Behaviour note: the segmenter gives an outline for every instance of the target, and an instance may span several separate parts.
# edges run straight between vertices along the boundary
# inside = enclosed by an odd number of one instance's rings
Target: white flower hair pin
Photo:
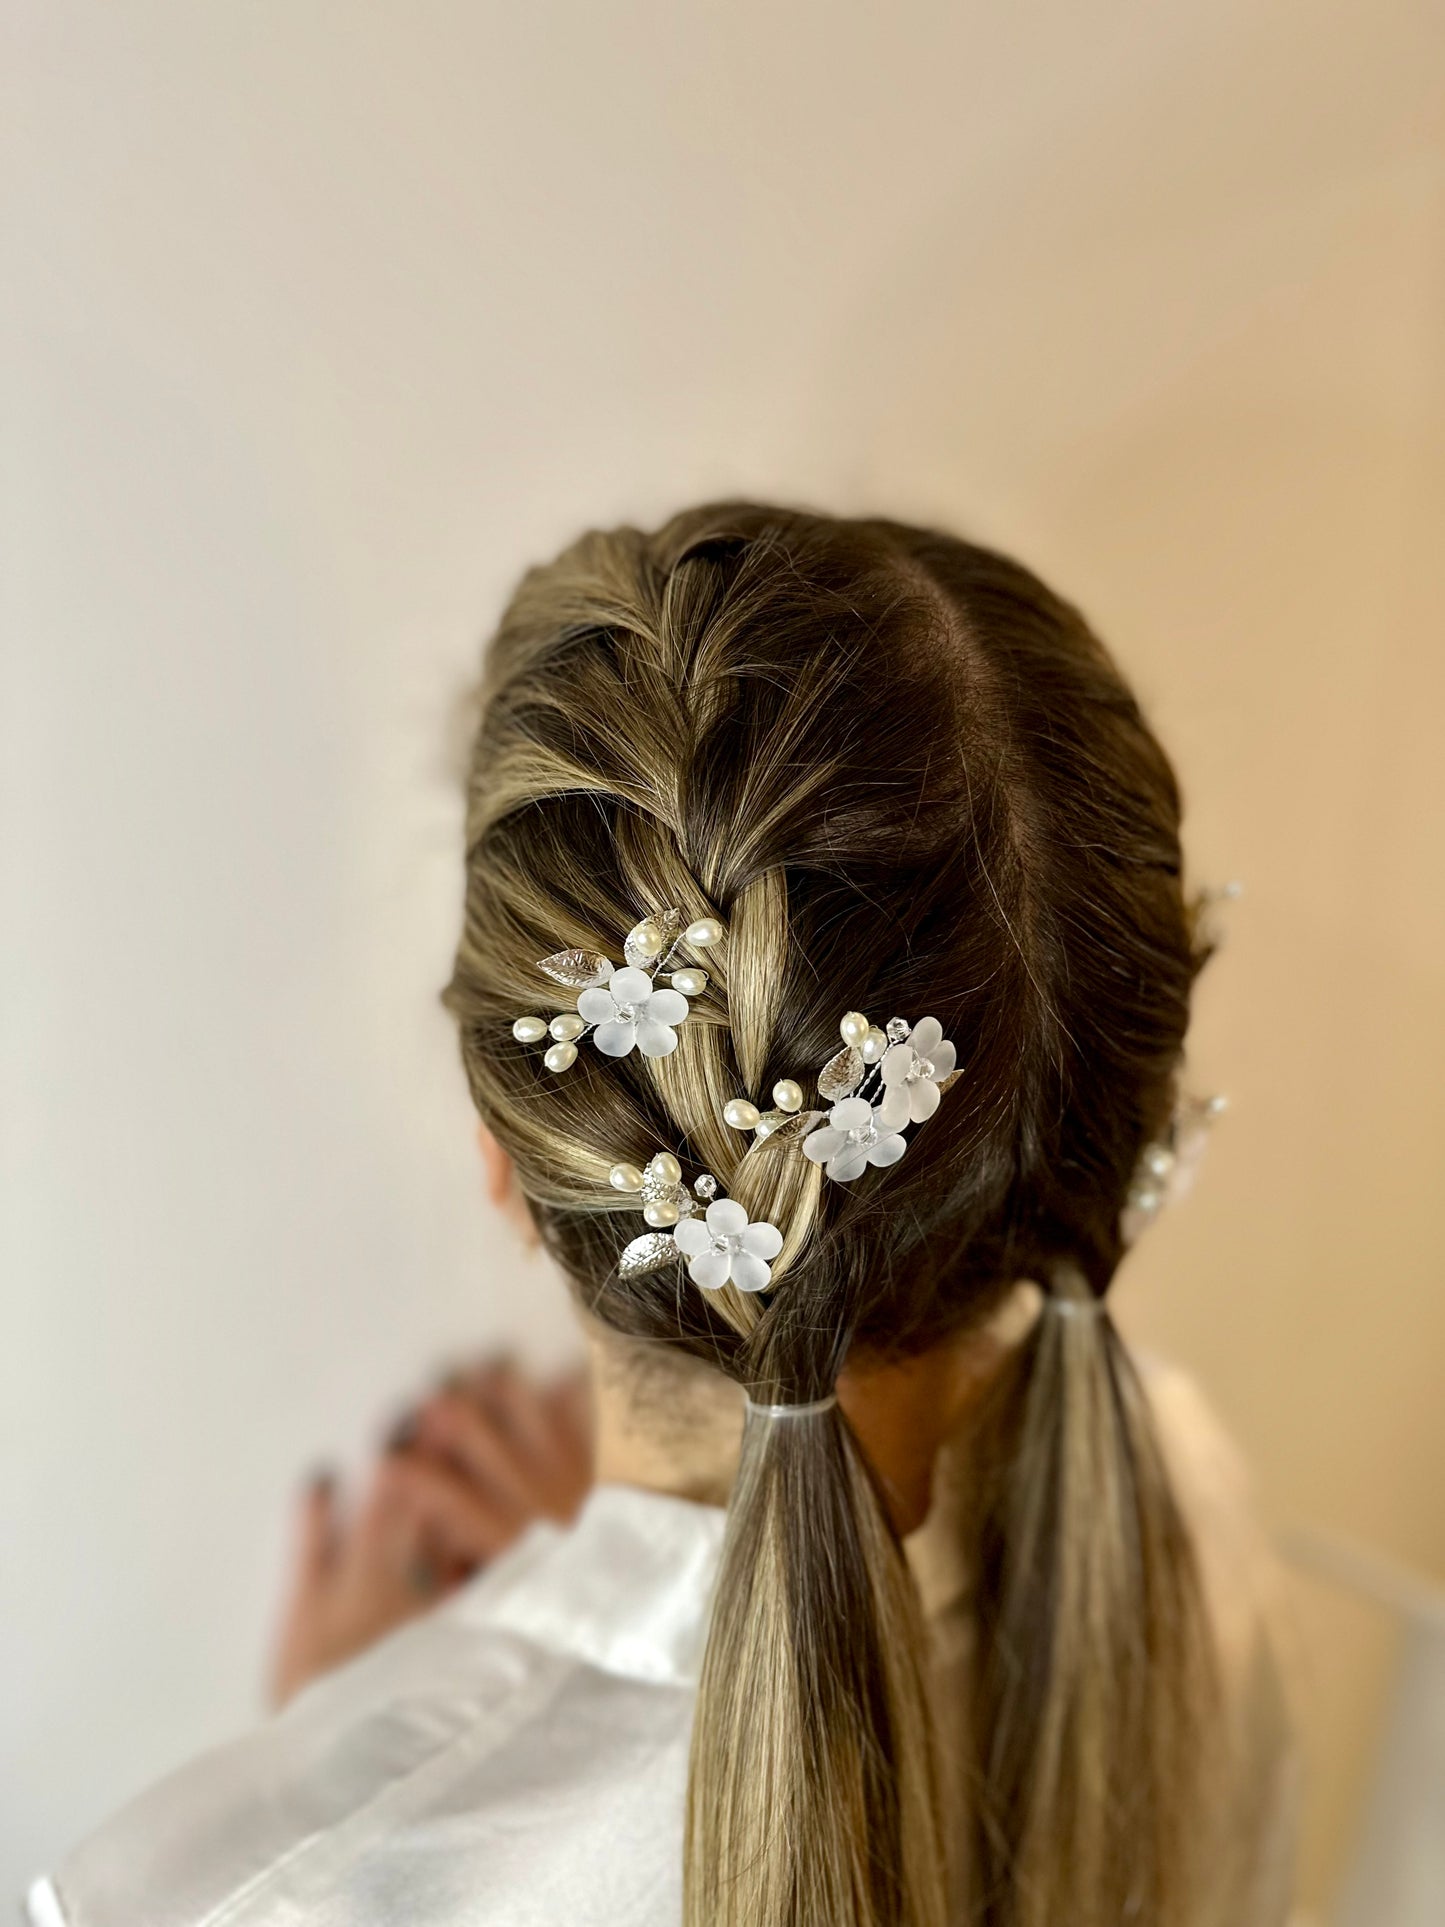
[[[548,1069],[561,1074],[576,1062],[578,1042],[589,1033],[602,1055],[620,1059],[636,1048],[644,1057],[655,1059],[669,1055],[678,1046],[677,1027],[689,1016],[689,998],[701,995],[708,983],[707,971],[695,965],[674,966],[681,950],[703,951],[719,942],[725,934],[721,922],[712,916],[695,920],[684,928],[682,911],[673,907],[644,918],[626,935],[623,967],[616,967],[606,956],[580,949],[562,950],[538,961],[538,968],[559,985],[578,992],[575,1011],[563,1011],[549,1020],[539,1015],[518,1016],[511,1028],[516,1041],[535,1045],[552,1038],[543,1059]]]
[[[670,1152],[658,1152],[643,1170],[623,1161],[613,1166],[608,1178],[615,1191],[639,1194],[645,1219],[653,1229],[628,1243],[619,1258],[619,1276],[632,1279],[686,1259],[689,1277],[702,1289],[719,1290],[731,1282],[737,1289],[750,1293],[765,1290],[771,1282],[771,1262],[781,1251],[784,1239],[777,1227],[765,1221],[750,1222],[746,1210],[734,1200],[717,1197],[718,1185],[710,1173],[699,1174],[690,1190],[683,1184],[681,1164]],[[697,1214],[700,1205],[706,1208],[701,1222]]]
[[[772,1090],[774,1109],[763,1113],[749,1099],[735,1098],[724,1107],[723,1120],[735,1129],[764,1137],[784,1134],[800,1141],[805,1157],[823,1164],[828,1177],[837,1182],[852,1182],[870,1165],[884,1168],[897,1162],[908,1148],[903,1129],[926,1120],[937,1110],[942,1090],[957,1076],[955,1045],[944,1039],[941,1023],[929,1015],[914,1026],[896,1016],[881,1030],[858,1011],[848,1011],[839,1023],[843,1046],[818,1073],[818,1096],[832,1103],[829,1111],[803,1109],[804,1092],[796,1080],[781,1080]]]

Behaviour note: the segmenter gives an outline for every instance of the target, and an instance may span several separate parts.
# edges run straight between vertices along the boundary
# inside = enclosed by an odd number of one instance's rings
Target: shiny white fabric
[[[723,1511],[628,1487],[597,1487],[571,1533],[538,1525],[509,1556],[443,1606],[302,1693],[278,1719],[180,1770],[111,1820],[29,1895],[29,1927],[679,1927],[683,1812],[693,1702],[725,1520]],[[1271,1626],[1273,1571],[1236,1454],[1186,1375],[1141,1362],[1182,1506],[1193,1527],[1221,1661],[1231,1752],[1228,1790],[1207,1855],[1212,1881],[1192,1927],[1281,1927],[1288,1913],[1298,1780]],[[959,1511],[967,1502],[967,1460],[950,1446],[941,1456],[931,1517],[907,1545],[933,1635],[934,1687],[946,1724],[965,1720],[974,1630]],[[967,1917],[967,1869],[961,1867],[957,1914]],[[960,1804],[951,1832],[964,1841],[970,1820]]]
[[[596,1488],[570,1534],[540,1524],[504,1559],[440,1608],[300,1694],[280,1717],[172,1775],[110,1821],[28,1897],[31,1927],[357,1927],[676,1927],[681,1915],[681,1835],[691,1714],[724,1518],[721,1510],[614,1485]]]

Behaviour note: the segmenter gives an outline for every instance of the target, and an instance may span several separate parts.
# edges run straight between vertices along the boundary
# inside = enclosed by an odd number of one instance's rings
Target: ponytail
[[[1191,1542],[1171,1488],[1142,1385],[1108,1312],[1075,1274],[1061,1276],[1008,1370],[985,1433],[978,1491],[978,1644],[972,1718],[974,1835],[969,1876],[975,1927],[1178,1927],[1189,1918],[1192,1845],[1197,1832],[1212,1669]]]
[[[694,1721],[687,1811],[684,1914],[687,1927],[942,1927],[946,1918],[944,1855],[925,1684],[924,1635],[914,1582],[852,1433],[835,1404],[794,1417],[749,1409]]]

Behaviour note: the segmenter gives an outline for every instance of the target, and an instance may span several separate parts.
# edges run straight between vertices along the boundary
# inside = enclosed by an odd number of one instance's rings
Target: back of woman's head
[[[978,1461],[972,1526],[979,1644],[968,1719],[930,1720],[926,1645],[906,1567],[867,1468],[836,1406],[802,1419],[749,1417],[695,1723],[687,1841],[687,1908],[692,1927],[934,1927],[958,1895],[987,1927],[1086,1927],[1183,1919],[1194,1724],[1206,1667],[1193,1568],[1138,1387],[1102,1302],[1122,1253],[1120,1219],[1140,1152],[1169,1119],[1197,956],[1181,886],[1177,791],[1169,766],[1112,663],[1078,614],[1014,562],[954,538],[901,525],[727,503],[681,514],[656,533],[595,533],[522,581],[489,652],[468,789],[466,921],[450,992],[476,1105],[513,1160],[544,1237],[591,1314],[628,1336],[687,1351],[738,1382],[759,1405],[826,1400],[846,1359],[907,1357],[983,1324],[1020,1278],[1043,1286],[1046,1309],[1012,1365]],[[838,1050],[842,1012],[939,1018],[961,1071],[898,1164],[833,1184],[786,1133],[757,1139],[723,1122],[729,1098],[758,1100]],[[637,920],[672,907],[726,928],[671,1055],[610,1059],[586,1048],[558,1075],[512,1038],[511,1018],[539,1004],[538,957],[568,947],[609,954]],[[624,1276],[617,1259],[640,1225],[607,1173],[666,1148],[784,1235],[768,1291],[699,1290],[675,1269]],[[939,1757],[964,1769],[972,1837],[945,1840]]]

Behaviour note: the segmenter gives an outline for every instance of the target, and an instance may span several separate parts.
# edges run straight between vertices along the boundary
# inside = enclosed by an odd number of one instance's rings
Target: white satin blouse
[[[431,1613],[302,1691],[278,1717],[174,1773],[106,1824],[27,1897],[29,1927],[622,1927],[679,1927],[682,1835],[690,1724],[725,1516],[721,1510],[622,1486],[598,1486],[571,1532],[537,1524],[507,1556]],[[1198,1927],[1280,1927],[1288,1912],[1295,1774],[1266,1609],[1270,1560],[1251,1518],[1237,1458],[1187,1377],[1154,1366],[1146,1378],[1185,1510],[1193,1523],[1229,1687],[1234,1768],[1228,1805],[1209,1862],[1216,1878]],[[973,1625],[944,1462],[929,1522],[908,1544],[934,1637],[937,1694],[965,1704]]]
[[[409,1927],[676,1927],[681,1915],[681,1837],[692,1704],[725,1516],[721,1510],[619,1486],[596,1487],[570,1533],[539,1523],[504,1558],[434,1611],[307,1688],[265,1725],[183,1768],[119,1813],[27,1897],[31,1927]]]

